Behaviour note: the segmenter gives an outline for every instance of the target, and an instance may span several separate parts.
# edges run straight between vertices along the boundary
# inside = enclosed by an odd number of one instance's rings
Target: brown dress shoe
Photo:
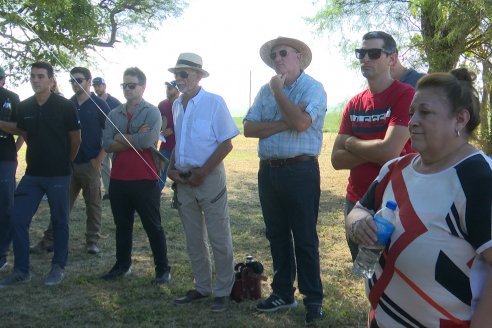
[[[35,245],[30,247],[30,253],[33,254],[41,254],[47,252],[53,252],[53,243],[51,242],[47,242],[43,240],[42,240]]]
[[[177,298],[174,300],[174,304],[177,305],[181,305],[190,303],[207,297],[209,296],[205,295],[204,295],[193,289],[187,292],[185,296]]]

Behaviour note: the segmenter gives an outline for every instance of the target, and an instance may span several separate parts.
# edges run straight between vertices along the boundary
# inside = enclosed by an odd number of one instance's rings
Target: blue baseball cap
[[[176,81],[173,81],[169,82],[165,82],[165,85],[170,86],[176,88],[177,88],[177,85]]]
[[[99,85],[104,84],[105,86],[105,80],[101,77],[97,77],[92,80],[92,85]]]

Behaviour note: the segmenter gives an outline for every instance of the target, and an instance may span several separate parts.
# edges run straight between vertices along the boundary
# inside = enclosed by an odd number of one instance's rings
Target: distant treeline
[[[323,128],[323,132],[332,132],[334,133],[338,132],[341,119],[342,108],[334,110],[330,109],[329,109],[326,114]],[[239,129],[241,134],[243,134],[243,126],[242,122],[244,117],[242,116],[240,117],[233,117],[234,120]]]

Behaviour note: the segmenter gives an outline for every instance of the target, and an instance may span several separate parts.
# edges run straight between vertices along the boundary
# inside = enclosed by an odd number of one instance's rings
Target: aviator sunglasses
[[[287,56],[289,52],[290,51],[288,51],[284,49],[277,52],[273,52],[270,53],[270,58],[271,60],[275,60],[277,56],[277,53],[279,54],[279,56],[283,58]]]
[[[126,89],[127,88],[131,90],[133,90],[138,86],[136,85],[140,85],[142,84],[134,83],[121,83],[120,85],[122,89]]]
[[[74,83],[80,84],[84,81],[88,79],[82,78],[77,78],[73,79],[73,78],[68,81],[72,84],[76,84]]]
[[[382,53],[391,54],[383,49],[377,48],[372,48],[370,49],[355,49],[355,52],[356,58],[360,60],[364,58],[366,54],[368,55],[369,59],[374,60],[375,60],[380,58]]]

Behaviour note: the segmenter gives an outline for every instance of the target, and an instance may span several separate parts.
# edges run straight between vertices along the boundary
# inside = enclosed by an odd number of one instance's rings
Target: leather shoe
[[[211,307],[211,311],[214,312],[218,313],[226,311],[228,309],[230,301],[230,297],[229,296],[226,296],[222,297],[215,297],[215,298]]]
[[[99,247],[94,243],[90,243],[89,245],[88,243],[87,249],[87,253],[94,255],[99,253],[100,251]]]
[[[40,240],[36,245],[30,247],[30,253],[33,254],[41,254],[47,252],[53,252],[53,243],[47,242],[43,241],[45,240]]]
[[[190,303],[207,297],[209,296],[205,295],[204,295],[193,289],[187,292],[185,296],[177,298],[174,300],[174,304],[177,305],[181,305]]]

